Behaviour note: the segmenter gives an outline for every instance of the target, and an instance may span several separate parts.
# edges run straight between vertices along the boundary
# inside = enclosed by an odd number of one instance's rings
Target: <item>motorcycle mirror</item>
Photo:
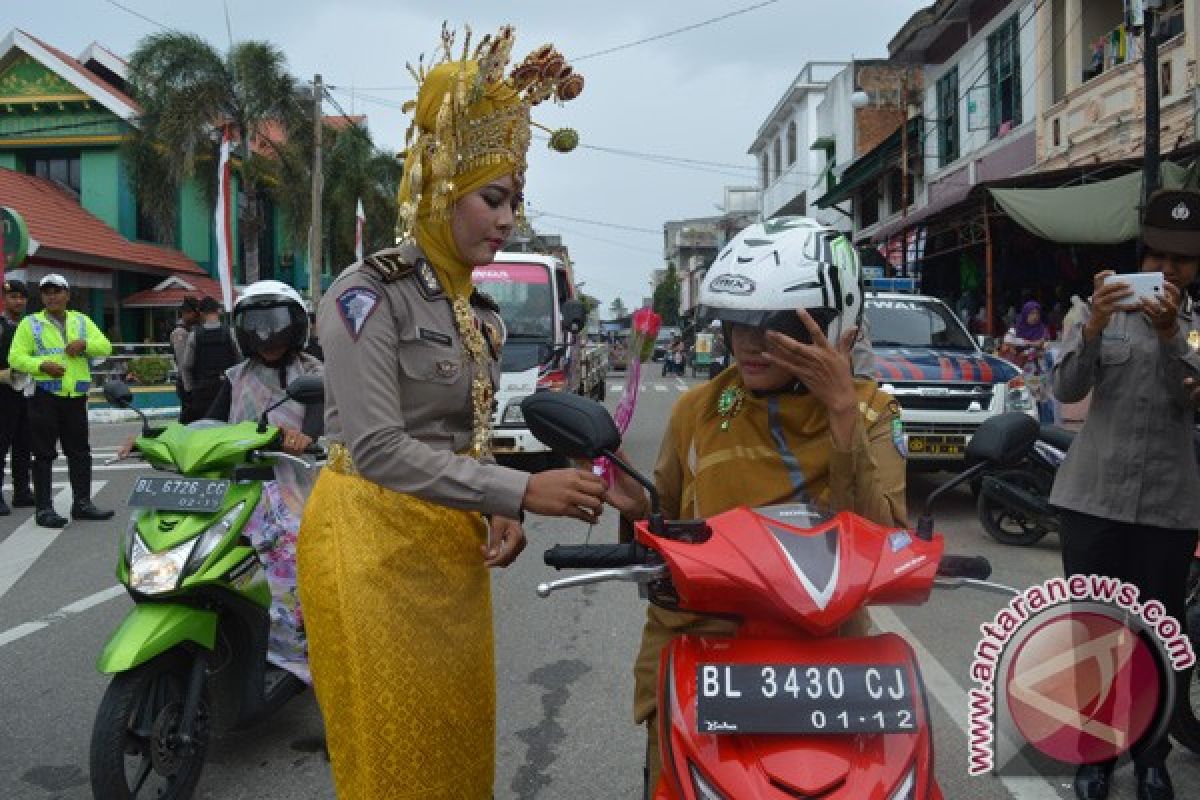
[[[553,450],[574,459],[593,459],[605,456],[618,468],[627,473],[647,489],[651,499],[651,529],[657,533],[663,530],[660,498],[654,484],[615,455],[621,443],[621,436],[607,409],[599,403],[572,393],[558,392],[538,392],[523,399],[521,406],[525,421],[534,437]]]
[[[969,468],[933,491],[927,498],[916,532],[918,537],[927,540],[932,539],[933,529],[932,508],[936,500],[952,489],[972,479],[988,469],[1013,466],[1020,462],[1032,448],[1039,435],[1040,425],[1033,417],[1021,412],[1007,412],[987,419],[976,431],[966,449],[965,458]]]
[[[304,405],[315,405],[324,401],[324,389],[323,378],[312,375],[307,375],[296,378],[288,385],[286,390],[288,398]]]
[[[565,333],[579,333],[584,329],[586,322],[586,311],[584,305],[579,300],[569,300],[562,304],[561,313],[562,325]]]
[[[102,391],[107,402],[116,407],[127,408],[132,406],[133,402],[133,394],[131,389],[127,384],[122,381],[116,380],[106,382]]]
[[[142,421],[142,436],[149,436],[151,432],[149,421],[145,414],[133,405],[133,395],[132,390],[125,382],[118,380],[114,380],[104,383],[103,392],[106,401],[115,407],[134,411]]]

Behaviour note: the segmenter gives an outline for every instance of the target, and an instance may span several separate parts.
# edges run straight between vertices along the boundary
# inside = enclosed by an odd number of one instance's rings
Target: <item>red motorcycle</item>
[[[951,588],[970,584],[1008,594],[1013,590],[986,582],[991,568],[983,557],[943,556],[943,541],[926,509],[916,530],[879,526],[849,512],[833,513],[800,504],[730,511],[705,520],[671,521],[663,519],[653,484],[614,456],[620,439],[604,407],[576,396],[541,393],[522,403],[531,431],[547,445],[574,458],[606,456],[650,491],[653,513],[636,527],[636,540],[630,544],[557,546],[545,552],[545,562],[552,567],[599,569],[538,586],[543,598],[558,589],[610,581],[638,583],[642,596],[661,606],[740,620],[733,638],[677,635],[661,654],[658,690],[662,777],[650,795],[655,800],[738,800],[803,797],[938,800],[943,796],[934,776],[928,705],[916,656],[903,638],[890,634],[850,639],[830,637],[856,610],[870,604],[921,604],[935,585]],[[990,419],[972,439],[973,467],[935,491],[930,500],[1030,446],[1039,428],[1027,414],[1009,414]]]

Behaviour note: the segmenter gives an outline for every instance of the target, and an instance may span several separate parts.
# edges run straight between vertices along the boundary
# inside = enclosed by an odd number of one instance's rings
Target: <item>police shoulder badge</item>
[[[369,318],[379,306],[381,296],[375,291],[365,287],[351,287],[342,292],[337,299],[337,305],[339,313],[352,339],[357,342]]]
[[[440,282],[433,268],[427,260],[420,258],[415,265],[415,275],[419,290],[424,299],[430,301],[444,297],[444,293]]]

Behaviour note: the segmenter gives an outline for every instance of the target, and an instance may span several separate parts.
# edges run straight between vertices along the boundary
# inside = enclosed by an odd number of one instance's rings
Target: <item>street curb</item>
[[[139,420],[138,416],[133,410],[105,408],[88,410],[88,419],[90,424],[115,424]],[[176,418],[180,415],[180,407],[144,408],[143,413],[149,418],[153,419]]]

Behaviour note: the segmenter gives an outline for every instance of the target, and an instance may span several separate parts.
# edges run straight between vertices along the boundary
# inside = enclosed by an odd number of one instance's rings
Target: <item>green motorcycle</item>
[[[304,681],[267,663],[271,597],[262,562],[242,533],[279,458],[311,463],[279,451],[280,429],[268,424],[266,411],[259,422],[171,424],[154,431],[139,410],[143,428],[135,451],[156,469],[173,475],[138,477],[129,504],[134,509],[118,557],[117,576],[137,604],[108,640],[96,664],[99,672],[113,676],[96,714],[90,748],[90,779],[97,800],[123,800],[148,797],[181,799],[193,796],[211,737],[221,732],[253,726],[306,688]],[[309,406],[323,401],[321,378],[303,377],[287,386],[287,398]],[[132,392],[116,381],[105,386],[105,396],[113,406],[132,409]],[[315,446],[305,454],[321,457]]]

